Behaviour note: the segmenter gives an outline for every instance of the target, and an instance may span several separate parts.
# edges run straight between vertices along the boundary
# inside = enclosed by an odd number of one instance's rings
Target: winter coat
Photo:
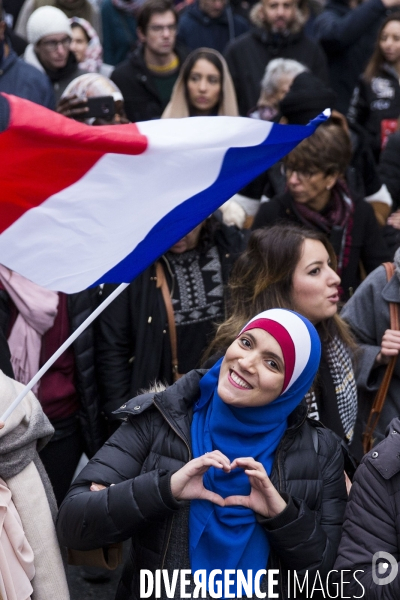
[[[170,490],[170,476],[192,458],[190,435],[192,407],[199,395],[199,381],[205,371],[192,371],[163,393],[142,395],[131,400],[117,411],[126,420],[75,480],[59,512],[58,529],[61,543],[76,549],[92,549],[132,537],[132,547],[116,595],[117,600],[139,599],[139,569],[155,570],[163,568],[172,526],[173,515],[185,504],[174,500]],[[302,404],[289,418],[289,425],[276,452],[270,480],[296,510],[295,520],[286,521],[285,511],[273,519],[262,519],[271,547],[269,567],[279,568],[284,580],[288,568],[295,569],[302,578],[307,569],[311,578],[317,569],[323,579],[332,567],[337,551],[346,499],[343,476],[343,458],[339,444],[329,431],[321,428],[306,418],[306,409]],[[92,480],[109,488],[100,492],[89,492]]]
[[[260,86],[267,64],[275,58],[295,59],[309,68],[314,75],[327,82],[328,75],[326,58],[322,49],[317,43],[307,38],[299,21],[295,22],[290,33],[286,36],[270,33],[255,16],[254,23],[256,27],[233,41],[227,47],[225,55],[234,84],[238,102],[240,115],[245,116],[257,105],[261,90]]]
[[[18,57],[15,51],[10,46],[8,56],[1,61],[0,66],[0,92],[2,92],[24,98],[53,110],[55,107],[55,99],[52,86],[47,76],[39,71],[33,66],[28,64]]]
[[[352,242],[348,264],[341,272],[343,295],[346,300],[361,283],[360,261],[368,274],[382,263],[391,259],[390,253],[383,238],[371,206],[362,199],[354,201],[353,225],[351,234]],[[275,224],[283,220],[303,224],[296,210],[296,203],[288,191],[283,194],[261,204],[252,226],[253,229]]]
[[[163,103],[156,88],[152,75],[144,62],[143,47],[137,47],[126,60],[116,67],[111,76],[111,80],[118,86],[124,98],[124,106],[127,117],[130,121],[135,122],[156,119],[160,118],[168,102]],[[186,57],[186,52],[179,48],[173,49],[179,58],[180,66]]]
[[[387,187],[391,195],[393,202],[393,210],[396,210],[400,208],[400,132],[396,132],[389,136],[387,144],[380,156],[379,170],[379,174],[382,181]]]
[[[328,0],[323,12],[314,20],[314,35],[325,51],[328,61],[331,86],[337,94],[338,98],[335,108],[343,114],[347,113],[351,97],[358,80],[372,54],[380,25],[388,11],[380,0],[368,0],[360,4],[354,9],[350,8],[348,0]]]
[[[101,5],[103,40],[103,62],[110,65],[117,65],[126,59],[128,53],[132,50],[137,39],[136,29],[137,25],[135,17],[127,12],[117,9],[114,5],[111,0],[104,0]]]
[[[230,6],[225,7],[221,15],[216,18],[211,18],[199,8],[197,1],[186,9],[180,17],[177,38],[178,42],[185,46],[190,50],[194,50],[201,47],[212,48],[222,53],[229,41],[248,31],[249,25],[247,21],[242,17],[233,13]]]
[[[348,572],[343,580],[349,583],[342,588],[343,598],[362,597],[366,600],[397,600],[400,596],[400,576],[395,577],[391,583],[378,585],[372,581],[372,572],[379,564],[373,556],[378,552],[390,553],[398,565],[400,558],[400,418],[393,418],[386,433],[386,438],[364,457],[356,472],[346,510],[342,537],[334,569],[355,571],[359,584]],[[386,577],[393,572],[391,567],[382,575]],[[389,557],[381,556],[386,562]],[[364,594],[360,584],[365,588]]]
[[[76,389],[80,403],[79,418],[85,445],[85,452],[91,457],[101,446],[104,441],[104,435],[99,406],[99,400],[95,375],[94,342],[94,329],[89,326],[73,343],[75,363],[75,381]],[[73,333],[93,311],[96,307],[96,291],[91,290],[68,295],[68,310],[71,334]],[[9,334],[10,312],[10,301],[7,292],[0,290],[0,326],[5,335]]]
[[[378,76],[373,78],[370,84],[360,77],[358,85],[355,89],[353,95],[348,113],[348,119],[350,123],[357,123],[363,127],[366,132],[369,144],[377,161],[378,161],[381,149],[381,122],[386,119],[393,119],[397,120],[400,115],[400,87],[398,74],[388,65],[384,65]]]
[[[149,386],[150,382],[157,380],[172,382],[172,359],[167,316],[165,305],[160,288],[157,288],[156,269],[154,263],[140,275],[102,314],[98,320],[98,331],[96,345],[98,380],[100,385],[104,415],[109,419],[113,419],[112,412],[125,402]],[[226,284],[235,259],[244,248],[243,234],[233,227],[222,226],[221,230],[217,232],[214,239],[217,246],[222,272],[223,283]],[[170,289],[172,284],[167,263],[163,263],[164,269]],[[105,285],[105,293],[110,293],[114,287]]]
[[[359,391],[359,426],[360,434],[364,431],[373,400],[384,376],[385,366],[375,367],[375,360],[381,348],[381,343],[384,332],[390,328],[389,302],[400,303],[400,283],[396,274],[388,283],[384,267],[380,266],[371,273],[363,282],[341,311],[341,317],[348,323],[361,347],[361,352],[356,358],[356,378]],[[378,444],[384,437],[385,431],[390,421],[400,413],[400,361],[397,360],[379,421],[373,435]]]

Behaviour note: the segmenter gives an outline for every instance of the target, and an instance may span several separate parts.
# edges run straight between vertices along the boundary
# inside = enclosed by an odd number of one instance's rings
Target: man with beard
[[[256,106],[260,93],[260,83],[267,65],[274,58],[294,59],[308,67],[313,74],[323,80],[327,82],[327,67],[326,58],[321,47],[305,35],[303,25],[303,19],[298,9],[296,0],[263,0],[254,6],[251,15],[251,20],[256,27],[238,38],[229,44],[226,53],[226,58],[235,86],[240,114],[246,116],[250,110]]]

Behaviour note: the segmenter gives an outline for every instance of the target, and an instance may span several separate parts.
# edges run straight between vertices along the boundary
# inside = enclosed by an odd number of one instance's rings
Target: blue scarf
[[[217,448],[232,461],[236,458],[250,456],[262,463],[268,475],[271,473],[276,450],[287,428],[287,417],[299,404],[311,385],[318,367],[320,355],[319,339],[315,331],[310,331],[314,344],[309,361],[301,374],[290,388],[270,404],[256,407],[235,407],[223,402],[217,392],[218,380],[222,359],[200,380],[201,397],[195,406],[191,430],[193,457],[198,457]],[[247,578],[247,569],[252,569],[254,574],[261,569],[266,569],[270,550],[268,538],[264,529],[257,521],[253,510],[240,506],[220,507],[206,500],[191,500],[189,527],[189,547],[192,572],[205,568],[208,576],[213,569],[241,569]],[[243,469],[237,468],[228,474],[218,469],[210,468],[204,476],[203,481],[206,488],[219,494],[224,498],[231,495],[249,495],[251,487],[248,478]],[[231,591],[236,590],[236,582]]]

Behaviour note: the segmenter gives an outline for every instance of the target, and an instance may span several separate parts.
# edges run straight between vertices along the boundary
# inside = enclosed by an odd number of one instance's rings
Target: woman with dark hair
[[[322,233],[288,223],[254,231],[250,237],[247,249],[236,262],[229,283],[228,319],[220,325],[215,338],[207,353],[223,353],[235,337],[236,328],[245,323],[251,314],[258,312],[259,308],[279,307],[294,310],[308,318],[316,327],[322,343],[322,357],[315,385],[308,393],[306,398],[309,405],[309,416],[320,420],[349,444],[352,440],[357,413],[357,392],[352,363],[352,352],[354,345],[349,329],[337,314],[340,279],[336,272],[336,257],[331,245]]]
[[[183,374],[199,366],[201,356],[214,335],[214,323],[224,317],[225,287],[234,260],[243,248],[243,235],[237,228],[226,226],[211,217],[189,233],[131,283],[99,317],[97,345],[98,379],[100,383],[104,412],[107,417],[114,420],[113,411],[156,380],[170,384]],[[109,294],[117,286],[105,285],[102,295]]]
[[[161,118],[179,118],[191,116],[211,116],[215,115],[238,116],[238,111],[235,92],[232,80],[225,60],[219,52],[209,48],[199,48],[189,55],[183,65],[179,76],[174,87],[171,99]]]
[[[346,300],[361,282],[360,261],[367,274],[392,257],[383,238],[371,206],[362,199],[353,198],[349,191],[343,177],[351,157],[351,148],[349,136],[341,126],[336,124],[327,124],[319,127],[314,134],[302,142],[284,158],[284,164],[286,179],[286,191],[267,202],[261,204],[253,224],[253,230],[283,220],[301,224],[321,232],[328,236],[337,257],[338,273],[342,280],[340,296]]]
[[[388,133],[397,130],[397,120],[400,115],[400,88],[399,84],[400,70],[400,11],[390,14],[383,22],[378,34],[375,50],[353,94],[348,114],[349,123],[357,123],[364,128],[368,136],[371,147],[378,163],[380,152],[387,138]]]
[[[131,549],[116,595],[117,600],[136,600],[150,596],[142,582],[157,579],[162,568],[163,580],[155,597],[167,598],[198,597],[200,578],[203,582],[201,597],[242,597],[240,580],[247,579],[247,597],[265,597],[272,588],[271,569],[278,569],[280,598],[287,598],[295,575],[302,584],[305,579],[325,585],[336,556],[346,499],[343,471],[343,459],[339,444],[330,431],[307,419],[303,398],[312,383],[319,364],[320,342],[313,324],[293,311],[274,309],[257,314],[241,329],[237,326],[235,338],[223,357],[209,372],[194,370],[165,391],[141,395],[124,404],[117,412],[125,421],[77,478],[59,512],[58,529],[61,543],[76,549],[96,548],[131,538]],[[168,592],[167,575],[172,587]]]

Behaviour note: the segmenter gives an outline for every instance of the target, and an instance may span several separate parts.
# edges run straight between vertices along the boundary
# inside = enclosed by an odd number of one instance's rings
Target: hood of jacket
[[[262,2],[257,2],[253,7],[250,13],[250,20],[253,25],[262,32],[267,33],[269,38],[273,36],[269,28],[265,23],[262,8]],[[286,34],[276,34],[282,38],[289,38],[290,36],[299,34],[303,29],[305,23],[305,19],[300,10],[297,9],[295,18]]]

